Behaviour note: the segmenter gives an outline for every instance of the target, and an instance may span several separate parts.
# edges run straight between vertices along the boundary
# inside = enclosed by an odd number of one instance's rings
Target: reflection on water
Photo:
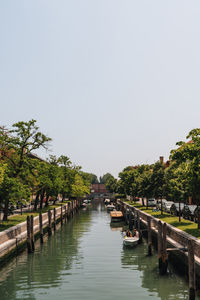
[[[188,299],[188,284],[181,278],[175,275],[172,271],[166,276],[160,278],[157,268],[157,259],[156,255],[149,257],[146,256],[147,247],[144,243],[132,249],[123,248],[121,232],[123,228],[123,224],[110,224],[110,217],[107,213],[104,206],[101,202],[97,202],[96,205],[89,205],[86,210],[79,213],[65,225],[61,228],[57,230],[56,234],[49,238],[47,237],[42,247],[38,241],[36,244],[36,250],[34,254],[28,256],[25,252],[0,271],[0,300],[26,299],[33,300],[54,300],[68,299],[76,300],[85,299],[98,300],[102,299],[109,300],[147,299],[150,295],[152,299]]]

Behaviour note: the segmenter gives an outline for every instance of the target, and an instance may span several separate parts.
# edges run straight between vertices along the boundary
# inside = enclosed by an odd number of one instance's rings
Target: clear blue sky
[[[99,175],[109,172],[116,176],[126,166],[141,163],[154,163],[162,154],[167,158],[171,149],[175,147],[176,142],[183,139],[192,128],[199,127],[200,115],[200,1],[176,0],[161,1],[115,0],[0,0],[0,124],[9,126],[19,120],[36,119],[42,131],[52,137],[51,154],[69,156],[73,162],[82,166],[84,170]],[[47,153],[39,153],[45,157]]]

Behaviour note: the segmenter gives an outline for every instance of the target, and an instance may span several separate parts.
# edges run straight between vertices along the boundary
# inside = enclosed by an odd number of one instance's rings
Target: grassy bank
[[[153,211],[152,208],[147,208],[136,202],[136,203],[131,202],[130,204],[130,201],[124,201],[131,205],[159,219],[189,234],[197,238],[200,238],[200,231],[197,227],[199,226],[197,224],[191,221],[181,218],[181,222],[179,222],[179,218],[175,216],[173,216],[165,212],[164,211],[162,216],[160,211]]]
[[[23,212],[23,214],[22,215],[18,215],[10,216],[9,217],[7,221],[1,221],[0,226],[0,232],[5,230],[11,227],[21,223],[25,221],[26,221],[27,216],[33,215],[34,217],[39,215],[40,210],[39,210],[35,212]],[[43,207],[42,212],[43,213],[48,212],[46,211],[51,210],[55,208],[59,207],[64,204],[68,202],[69,201],[65,201],[62,203],[57,203],[54,205],[50,205],[47,207]]]

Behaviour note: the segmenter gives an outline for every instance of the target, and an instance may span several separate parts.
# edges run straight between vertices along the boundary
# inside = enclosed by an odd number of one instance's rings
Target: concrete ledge
[[[15,250],[19,247],[19,249],[21,245],[26,243],[27,235],[26,221],[14,226],[13,226],[0,233],[0,261],[2,261],[4,257],[9,255],[9,253]],[[34,217],[34,226],[33,230],[35,236],[39,234],[39,216],[35,216],[37,217]],[[46,229],[48,225],[48,213],[43,213],[42,216],[43,224],[43,228]],[[59,221],[61,217],[61,207],[57,207],[56,210],[56,221]],[[69,206],[65,204],[64,206],[63,204],[63,208],[66,206],[67,208],[66,212],[68,212],[69,214],[68,207]],[[53,220],[53,210],[51,210],[52,216],[52,222]],[[70,204],[70,212],[72,208]],[[63,209],[63,214],[63,216],[65,212]]]

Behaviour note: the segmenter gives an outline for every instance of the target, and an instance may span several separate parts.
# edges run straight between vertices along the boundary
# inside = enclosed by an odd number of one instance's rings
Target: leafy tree
[[[101,178],[101,175],[100,178],[99,183],[102,184],[107,184],[105,183],[109,180],[107,179],[114,177],[109,173],[104,174]]]
[[[179,202],[179,221],[181,221],[180,203],[182,202],[186,203],[189,193],[188,179],[189,179],[188,167],[186,163],[178,164],[176,163],[178,162],[173,161],[170,166],[166,169],[165,174],[165,179],[166,183],[165,192],[168,199]]]
[[[90,193],[90,191],[89,186],[87,186],[85,185],[83,180],[81,176],[78,174],[75,175],[74,183],[72,185],[72,196],[75,197],[81,197],[85,196],[85,195]]]
[[[65,198],[70,196],[72,187],[71,186],[73,181],[73,177],[72,172],[73,174],[72,168],[72,164],[70,160],[67,156],[61,155],[58,159],[58,163],[60,167],[60,171],[62,183],[61,184],[61,189],[60,191],[62,195],[62,200],[63,202]]]
[[[2,164],[0,167],[0,187],[4,179],[5,169],[5,165]]]
[[[7,218],[9,211],[9,204],[16,204],[17,201],[22,201],[22,199],[30,200],[30,190],[28,186],[26,185],[18,178],[10,176],[10,169],[6,168],[4,173],[4,177],[2,183],[1,182],[0,197],[0,204],[1,208],[4,212],[4,214],[3,221],[7,220]]]
[[[116,180],[113,176],[109,178],[108,179],[105,185],[108,191],[112,193],[117,192],[117,178]]]
[[[123,169],[123,171],[119,173],[119,178],[120,178],[119,182],[121,191],[121,193],[124,193],[126,195],[131,195],[132,193],[132,183],[134,182],[135,174],[134,169],[129,167]]]
[[[162,199],[165,194],[165,183],[166,185],[165,178],[165,168],[164,164],[159,161],[153,165],[151,177],[151,187],[152,195],[156,200],[161,199],[161,214],[163,214],[162,201]]]
[[[171,151],[171,158],[172,160],[177,162],[178,165],[181,165],[184,161],[186,164],[188,169],[189,181],[189,187],[190,193],[194,200],[196,200],[197,204],[199,204],[200,202],[200,129],[197,128],[190,131],[187,137],[188,138],[192,140],[189,142],[179,142],[176,144],[180,147],[179,148]]]
[[[40,132],[35,120],[31,120],[27,122],[20,122],[13,124],[11,130],[6,130],[5,127],[0,127],[0,132],[1,158],[7,166],[7,170],[5,180],[3,184],[3,189],[5,189],[1,191],[1,195],[0,202],[5,201],[4,210],[4,220],[7,220],[9,204],[9,200],[13,198],[13,191],[17,191],[20,184],[21,184],[22,191],[26,191],[26,187],[28,186],[29,179],[32,174],[31,166],[32,166],[31,160],[29,156],[33,150],[39,149],[40,147],[47,148],[47,144],[51,139],[46,136]],[[18,200],[20,193],[16,194],[16,201]],[[22,192],[22,196],[27,193]],[[10,185],[10,189],[6,188]]]
[[[190,140],[189,142],[185,142],[181,141],[176,144],[179,146],[178,149],[172,150],[171,153],[171,158],[172,160],[177,162],[177,164],[181,165],[182,163],[186,163],[188,172],[188,188],[190,196],[192,196],[193,200],[197,202],[198,207],[200,203],[200,128],[197,128],[190,131],[187,137],[187,139],[191,139]],[[200,217],[198,217],[198,228],[200,228]]]
[[[151,166],[147,165],[140,165],[138,171],[138,185],[139,183],[138,190],[138,197],[141,197],[142,199],[142,203],[144,206],[144,198],[146,198],[147,199],[152,197],[153,195],[152,187],[151,182],[152,170]]]

